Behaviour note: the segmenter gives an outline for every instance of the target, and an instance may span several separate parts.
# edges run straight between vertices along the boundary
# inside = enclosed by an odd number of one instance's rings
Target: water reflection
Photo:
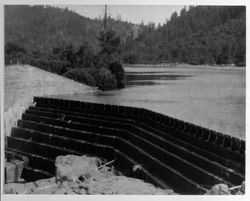
[[[161,83],[153,81],[145,81],[147,80],[143,81],[128,81],[127,79],[126,86],[126,87],[139,86],[151,85],[162,84],[168,84],[166,83]]]
[[[126,83],[126,87],[139,87],[143,86],[158,85],[170,85],[175,83],[168,82],[163,80],[134,80],[128,81],[127,79]]]
[[[138,75],[145,74],[164,74],[168,73],[169,74],[173,73],[173,71],[151,71],[145,72],[147,71],[143,72],[138,72],[140,71],[136,72],[130,72],[126,74],[140,74]]]
[[[172,80],[181,80],[186,79],[194,76],[192,75],[182,75],[174,74],[156,73],[158,74],[154,73],[152,75],[150,71],[150,73],[144,73],[140,74],[136,72],[137,73],[132,72],[134,73],[128,73],[126,74],[126,78],[127,84],[130,84],[132,80],[134,83],[138,83],[140,86],[141,84],[142,83],[138,81],[144,81],[144,84],[148,85],[156,83],[152,81],[167,80],[165,81]]]

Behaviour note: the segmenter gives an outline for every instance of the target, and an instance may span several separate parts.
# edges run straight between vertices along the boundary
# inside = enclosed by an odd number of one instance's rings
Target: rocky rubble
[[[226,184],[217,184],[212,187],[207,193],[207,195],[244,195],[245,193],[245,182],[244,180],[240,186],[238,186],[229,188]]]
[[[134,195],[138,194],[145,195],[172,195],[177,193],[170,189],[161,189],[154,186],[141,180],[124,176],[119,172],[115,170],[112,164],[113,160],[108,162],[95,157],[68,155],[66,156],[58,156],[55,161],[56,172],[55,177],[49,178],[27,183],[9,183],[4,185],[4,193],[9,194],[80,194],[85,195],[108,194],[130,194]],[[241,185],[229,188],[226,184],[218,184],[213,186],[205,195],[241,195],[245,194],[245,181]]]
[[[56,170],[56,176],[52,178],[39,180],[34,182],[26,183],[10,183],[4,185],[4,193],[9,194],[87,194],[91,195],[102,194],[141,194],[145,195],[160,194],[169,195],[176,194],[170,189],[163,189],[157,188],[151,184],[138,179],[127,177],[122,175],[111,166],[112,163],[106,163],[98,158],[94,157],[80,156],[68,155],[66,156],[61,156],[57,157],[55,162]]]

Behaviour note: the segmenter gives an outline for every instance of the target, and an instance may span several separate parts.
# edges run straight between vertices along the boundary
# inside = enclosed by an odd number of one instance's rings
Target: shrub
[[[22,59],[27,53],[27,51],[22,47],[14,43],[12,43],[8,42],[5,46],[5,63],[6,65],[11,64],[13,64],[22,63]]]
[[[5,54],[10,55],[14,54],[19,52],[26,53],[26,50],[22,47],[14,43],[12,43],[8,42],[5,46]]]
[[[91,74],[84,69],[76,68],[71,70],[70,70],[64,74],[63,75],[64,77],[80,82],[90,86],[96,86],[95,80]]]
[[[125,86],[125,73],[124,69],[121,64],[117,62],[114,62],[109,65],[109,69],[111,70],[112,74],[114,74],[116,78],[117,82],[117,88],[124,88]]]
[[[124,62],[130,64],[135,64],[137,61],[137,56],[134,54],[128,54],[124,56],[123,59]]]
[[[117,87],[117,83],[115,75],[112,74],[111,71],[103,67],[101,68],[90,68],[89,71],[94,78],[95,80],[96,86],[101,90],[106,90],[115,89]]]
[[[26,63],[44,70],[61,75],[67,72],[67,68],[69,68],[69,64],[66,62],[65,62],[58,60],[50,61],[39,59],[32,59],[28,60],[26,58],[24,64]]]
[[[20,63],[25,64],[30,64],[33,59],[33,58],[28,55],[23,55],[20,59]]]
[[[48,62],[44,61],[45,60],[34,59],[31,61],[31,65],[39,68],[45,70],[50,71],[50,66],[49,68]]]
[[[25,54],[21,52],[17,52],[19,53],[16,53],[12,55],[6,55],[5,53],[5,63],[6,65],[10,65],[15,64],[22,63],[22,59],[24,55]]]
[[[49,60],[48,65],[50,68],[50,72],[57,73],[57,74],[62,75],[62,74],[66,73],[67,70],[66,70],[69,66],[70,65],[66,62],[61,61],[57,60],[59,61],[50,61]]]

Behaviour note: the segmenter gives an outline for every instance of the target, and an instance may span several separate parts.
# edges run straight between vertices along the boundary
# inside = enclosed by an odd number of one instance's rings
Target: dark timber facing
[[[34,97],[35,106],[29,107],[18,122],[17,127],[12,128],[12,134],[7,139],[6,155],[13,154],[17,157],[25,156],[29,157],[29,166],[25,168],[22,177],[29,181],[53,176],[55,170],[54,161],[56,156],[69,154],[84,155],[93,155],[110,160],[115,159],[114,166],[126,175],[142,179],[163,188],[172,187],[177,193],[188,194],[203,194],[212,186],[219,183],[224,183],[230,186],[239,185],[245,178],[245,141],[207,129],[145,109],[132,107],[102,104],[41,97]],[[134,165],[141,165],[139,169],[133,171]]]

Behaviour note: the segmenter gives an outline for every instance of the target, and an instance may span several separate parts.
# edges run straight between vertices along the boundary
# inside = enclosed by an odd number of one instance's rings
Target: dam
[[[30,163],[24,169],[22,175],[25,181],[33,181],[39,179],[53,177],[55,170],[54,161],[57,156],[71,154],[96,156],[109,160],[114,160],[114,166],[125,175],[142,179],[162,188],[171,187],[175,192],[183,194],[203,194],[215,184],[224,183],[231,187],[239,185],[245,180],[245,141],[241,139],[220,133],[143,108],[123,106],[43,97],[34,97],[34,105],[29,107],[22,115],[22,117],[12,129],[10,136],[6,136],[6,142],[5,155],[13,155],[17,158],[27,157]],[[135,166],[140,167],[135,170]]]

